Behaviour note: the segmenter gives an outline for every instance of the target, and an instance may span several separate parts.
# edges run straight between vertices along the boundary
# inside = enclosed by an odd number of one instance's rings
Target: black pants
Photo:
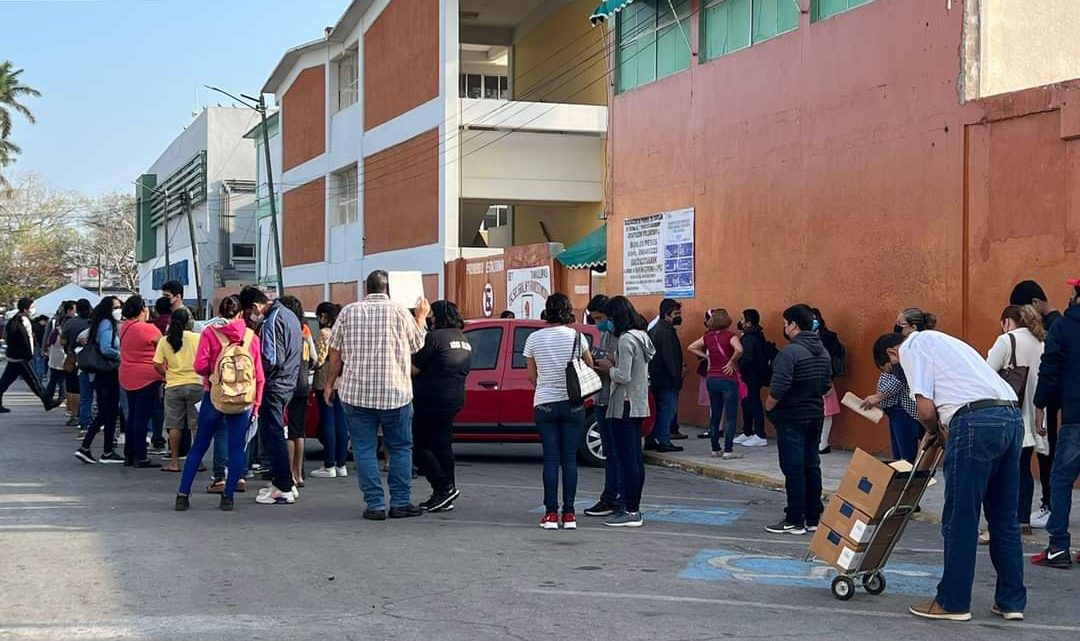
[[[113,452],[115,443],[115,434],[117,419],[119,412],[119,398],[120,390],[118,378],[118,372],[114,370],[108,373],[96,374],[92,382],[97,401],[97,413],[94,417],[81,444],[84,449],[89,449],[98,432],[104,427],[105,433],[105,441],[103,445],[103,454]]]
[[[259,410],[258,423],[258,431],[262,447],[270,458],[270,469],[273,485],[283,492],[288,492],[294,484],[289,460],[284,421],[284,410],[286,403],[286,399],[272,394],[264,394]]]
[[[49,401],[60,400],[64,397],[66,390],[65,378],[66,374],[62,369],[50,369],[49,374],[49,379],[44,392],[43,397]]]
[[[40,380],[35,369],[32,361],[8,361],[6,366],[0,379],[0,405],[2,405],[3,395],[14,382],[21,377],[26,383],[30,389],[44,404],[49,403],[44,394]]]
[[[766,438],[764,409],[761,397],[762,385],[761,381],[744,378],[749,393],[741,402],[743,414],[743,434],[748,437],[754,435],[764,439]]]
[[[441,492],[455,486],[455,462],[452,448],[453,428],[453,421],[459,410],[443,410],[414,407],[412,426],[413,432],[413,458],[420,472],[430,483],[434,492]]]
[[[617,419],[608,419],[611,423],[613,451],[611,455],[616,459],[625,497],[625,510],[629,512],[639,512],[645,477],[642,447],[641,429],[643,418],[630,418],[630,407],[628,403],[624,405],[622,417]]]
[[[1037,454],[1039,466],[1041,489],[1041,507],[1049,511],[1051,504],[1051,472],[1057,444],[1060,412],[1060,407],[1053,404],[1048,404],[1045,411],[1049,449],[1049,454]]]
[[[160,400],[162,384],[159,380],[145,387],[132,391],[126,391],[128,401],[129,417],[125,424],[126,429],[124,451],[125,460],[130,463],[147,460],[147,448],[146,439],[148,432],[148,427],[156,410],[156,405]]]
[[[778,453],[780,468],[784,475],[787,500],[786,521],[791,524],[799,526],[806,524],[817,525],[823,511],[822,494],[822,479],[819,452],[818,448],[823,425],[823,417],[813,420],[776,423]]]

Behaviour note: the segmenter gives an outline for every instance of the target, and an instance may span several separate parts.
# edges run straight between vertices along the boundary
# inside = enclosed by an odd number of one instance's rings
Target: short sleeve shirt
[[[523,351],[523,356],[534,359],[537,370],[537,380],[533,406],[569,400],[566,384],[566,367],[572,358],[578,357],[588,350],[588,340],[572,327],[560,326],[553,326],[533,332],[527,339]],[[575,351],[575,336],[579,343]]]
[[[183,343],[180,352],[174,351],[172,346],[164,336],[158,343],[153,359],[153,363],[166,365],[166,389],[183,385],[203,385],[203,378],[194,372],[194,363],[200,338],[200,334],[186,330],[183,335]]]

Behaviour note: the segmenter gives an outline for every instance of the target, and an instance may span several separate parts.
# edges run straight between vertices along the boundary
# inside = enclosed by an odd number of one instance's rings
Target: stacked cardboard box
[[[892,542],[901,534],[908,518],[908,510],[893,510],[896,506],[916,507],[918,499],[930,482],[939,451],[929,450],[921,460],[918,470],[905,461],[886,463],[857,448],[836,493],[829,502],[810,547],[812,554],[842,571],[849,572],[879,568],[885,561]]]

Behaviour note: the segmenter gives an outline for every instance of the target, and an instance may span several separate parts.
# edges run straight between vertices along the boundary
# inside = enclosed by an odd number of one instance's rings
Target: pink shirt
[[[135,319],[125,321],[119,330],[121,363],[119,370],[119,381],[123,390],[136,391],[163,379],[156,369],[153,361],[158,341],[163,337],[157,327],[150,323]]]
[[[220,332],[231,342],[241,342],[247,328],[243,318],[226,323],[209,326],[202,332],[195,359],[194,368],[196,373],[205,377],[205,389],[210,390],[210,376],[222,350],[221,342],[214,332]],[[265,380],[260,348],[260,341],[258,335],[253,335],[249,349],[255,364],[256,386],[255,410],[261,405]]]

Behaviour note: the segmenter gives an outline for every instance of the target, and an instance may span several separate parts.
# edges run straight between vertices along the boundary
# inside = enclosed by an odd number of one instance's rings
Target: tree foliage
[[[0,189],[10,186],[3,172],[4,168],[13,163],[15,156],[22,151],[10,138],[12,127],[12,113],[20,114],[28,122],[32,124],[36,121],[32,112],[21,101],[28,97],[41,97],[39,91],[22,83],[19,77],[23,73],[23,69],[15,69],[13,63],[9,60],[0,61]]]
[[[79,194],[52,189],[36,175],[29,175],[11,186],[9,190],[0,190],[0,235],[4,240],[0,245],[0,302],[9,304],[21,296],[35,296],[52,290],[70,281],[71,274],[80,243],[80,235],[72,224],[83,202]]]
[[[132,292],[137,292],[139,283],[138,268],[134,253],[136,237],[135,218],[135,198],[129,194],[113,193],[86,200],[85,232],[83,237],[82,266],[91,266],[115,276],[120,287]]]

